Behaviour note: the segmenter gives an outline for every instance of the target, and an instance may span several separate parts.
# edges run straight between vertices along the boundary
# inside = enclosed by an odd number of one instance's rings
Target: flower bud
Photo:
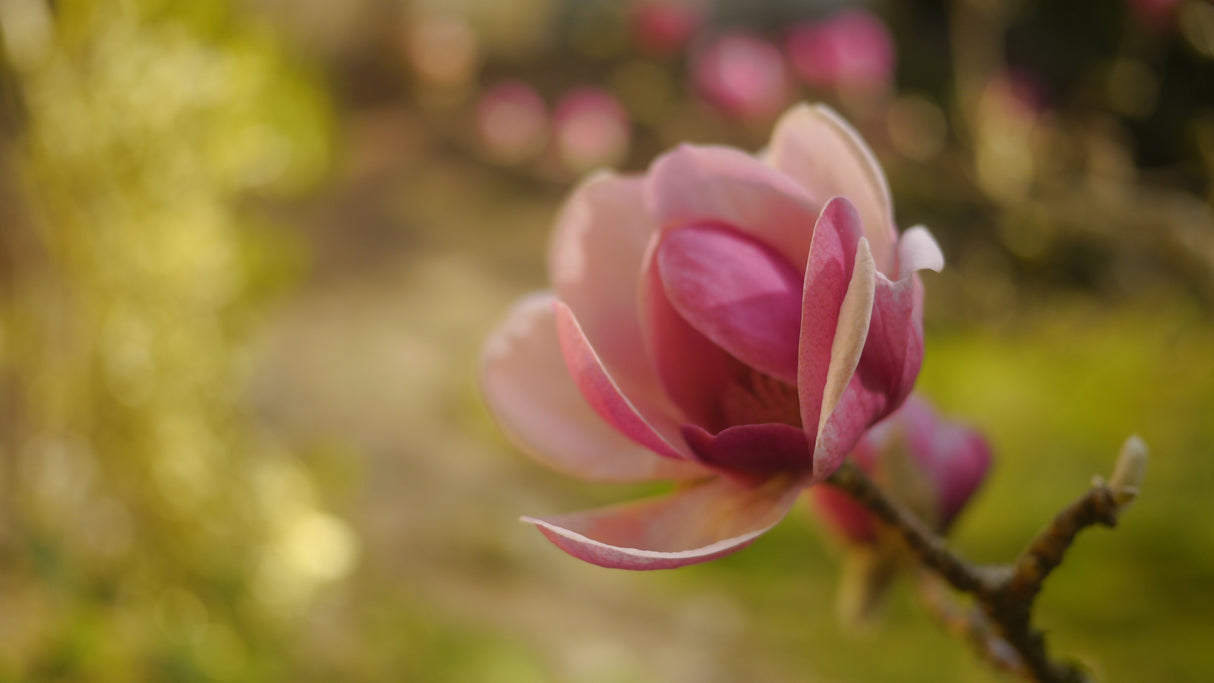
[[[989,446],[981,435],[968,427],[939,418],[927,402],[913,394],[898,411],[868,431],[853,450],[851,457],[883,490],[938,532],[945,532],[981,483],[991,463]],[[836,489],[816,486],[812,491],[816,510],[830,529],[852,544],[873,544],[878,538],[876,522],[860,504]]]
[[[990,465],[990,450],[981,435],[965,426],[940,419],[926,401],[912,394],[900,409],[865,433],[849,457],[890,496],[938,532],[944,533],[983,480]],[[827,528],[843,540],[846,546],[837,604],[839,618],[853,628],[869,620],[880,603],[894,576],[906,559],[895,531],[881,526],[862,505],[835,487],[817,486],[810,490],[815,510]]]
[[[1119,506],[1125,506],[1134,500],[1145,476],[1146,468],[1149,457],[1149,451],[1144,441],[1137,435],[1133,435],[1122,445],[1109,485],[1113,492],[1114,499]]]

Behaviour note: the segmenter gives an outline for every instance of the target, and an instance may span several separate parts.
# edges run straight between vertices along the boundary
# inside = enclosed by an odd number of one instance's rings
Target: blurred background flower
[[[228,0],[200,3],[165,0],[0,0],[0,596],[0,680],[676,681],[999,681],[934,627],[904,591],[894,590],[877,633],[884,657],[838,631],[830,612],[838,565],[801,516],[730,559],[669,574],[614,574],[570,561],[514,520],[521,511],[556,513],[657,492],[647,487],[582,488],[515,455],[485,417],[471,377],[479,341],[519,294],[543,285],[543,250],[557,204],[581,170],[608,163],[639,171],[661,150],[684,140],[759,149],[770,133],[767,117],[808,96],[848,112],[888,171],[900,225],[929,224],[950,264],[927,282],[926,359],[917,390],[988,436],[1001,465],[952,534],[975,560],[1006,559],[1110,460],[1129,431],[1140,431],[1158,455],[1141,499],[1116,534],[1093,534],[1048,586],[1041,614],[1063,651],[1077,652],[1104,681],[1202,680],[1214,666],[1206,641],[1214,628],[1214,527],[1205,511],[1214,434],[1214,88],[1214,5],[1207,0],[1169,2],[677,0]],[[866,16],[864,30],[806,63],[789,44],[796,27],[833,27],[840,16]],[[804,80],[816,68],[845,77],[830,86]]]
[[[758,121],[769,122],[784,109],[789,99],[788,75],[783,57],[775,46],[758,36],[739,31],[727,33],[713,40],[693,56],[691,67],[693,81],[698,93],[710,104],[727,116],[746,122]]]

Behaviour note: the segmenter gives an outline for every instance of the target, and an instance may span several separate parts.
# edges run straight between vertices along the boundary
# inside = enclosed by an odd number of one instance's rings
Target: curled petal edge
[[[898,268],[897,273],[897,279],[904,279],[910,276],[916,271],[925,269],[939,272],[944,268],[945,262],[944,255],[938,244],[927,228],[920,224],[909,229],[902,234],[897,245]]]
[[[621,433],[636,443],[662,456],[678,460],[690,460],[690,453],[677,435],[677,426],[672,423],[664,426],[673,431],[674,439],[660,431],[661,425],[653,424],[660,416],[643,414],[622,392],[589,342],[571,309],[561,301],[553,301],[561,349],[569,372],[581,393],[594,411]]]
[[[867,239],[861,238],[857,251],[852,277],[840,309],[838,326],[836,330],[831,352],[831,360],[824,388],[819,422],[816,426],[813,460],[814,480],[821,481],[831,474],[842,462],[851,444],[845,449],[837,448],[838,439],[827,438],[829,425],[857,368],[867,339],[876,292],[876,269]]]
[[[780,521],[796,501],[807,482],[807,478],[784,475],[771,478],[755,487],[720,478],[714,478],[686,488],[665,497],[547,518],[524,517],[520,520],[535,525],[547,538],[565,552],[579,559],[602,567],[635,570],[668,569],[709,561],[741,550]]]
[[[662,457],[630,440],[596,414],[585,401],[565,366],[558,339],[551,292],[539,292],[523,297],[490,336],[483,348],[479,372],[483,395],[489,412],[515,446],[547,466],[579,478],[607,482],[631,482],[673,478],[683,480],[703,477],[706,471],[695,463]]]

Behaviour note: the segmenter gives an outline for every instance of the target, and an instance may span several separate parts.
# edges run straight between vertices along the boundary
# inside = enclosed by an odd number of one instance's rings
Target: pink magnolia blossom
[[[549,132],[549,115],[543,99],[534,87],[522,82],[510,81],[497,84],[484,92],[477,103],[476,116],[477,129],[482,143],[489,154],[496,159],[506,163],[515,163],[535,156],[542,150]]]
[[[769,42],[745,32],[733,32],[721,36],[693,57],[690,68],[693,84],[700,96],[727,116],[744,121],[768,121],[788,105],[790,91],[790,84],[786,65],[778,49]]]
[[[553,121],[556,151],[561,161],[567,169],[579,174],[600,166],[609,166],[620,162],[626,157],[631,143],[631,128],[627,112],[617,99],[607,91],[589,86],[581,86],[564,94],[554,107]]]
[[[559,470],[597,481],[675,480],[677,489],[664,497],[560,516],[527,519],[563,550],[592,563],[616,568],[657,569],[702,562],[741,549],[780,520],[807,486],[823,480],[837,468],[866,429],[898,407],[909,393],[922,361],[921,288],[916,270],[942,268],[944,258],[926,228],[915,227],[898,236],[885,177],[867,146],[847,124],[826,107],[797,106],[780,118],[766,152],[759,158],[725,147],[684,145],[658,158],[642,177],[599,172],[576,188],[557,218],[548,264],[553,291],[534,294],[521,301],[486,343],[482,360],[482,383],[488,406],[508,435],[525,451]]]
[[[787,35],[786,50],[795,73],[808,85],[820,89],[846,92],[879,93],[889,89],[893,79],[896,58],[893,38],[885,24],[876,16],[866,11],[857,9],[840,12],[822,21],[803,23],[791,29]]]
[[[639,49],[648,54],[663,57],[673,56],[682,50],[704,22],[705,11],[698,2],[690,0],[637,0],[629,7],[629,23],[632,35]]]
[[[851,456],[862,469],[937,531],[944,532],[981,484],[991,464],[989,445],[979,433],[963,425],[941,419],[924,399],[912,395],[899,410],[867,432],[859,441]],[[836,534],[853,544],[870,544],[878,541],[878,526],[864,507],[837,489],[817,486],[811,494],[818,515]]]
[[[1144,26],[1149,30],[1156,33],[1165,33],[1174,27],[1181,0],[1128,0],[1129,8],[1133,17],[1137,24]]]

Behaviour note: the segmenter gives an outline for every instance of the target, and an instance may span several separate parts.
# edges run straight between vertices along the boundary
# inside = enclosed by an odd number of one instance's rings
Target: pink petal
[[[896,419],[904,429],[909,449],[927,472],[936,489],[941,525],[946,526],[961,509],[982,482],[990,466],[991,460],[990,448],[980,433],[960,423],[940,418],[926,400],[912,393],[901,407],[884,425]]]
[[[815,226],[805,274],[799,336],[797,382],[802,423],[806,428],[816,430],[808,433],[812,440],[819,424],[823,398],[823,389],[827,383],[842,306],[852,278],[861,232],[858,214],[850,201],[842,197],[833,199],[824,207]],[[858,349],[852,351],[858,358]]]
[[[723,423],[722,413],[718,398],[729,384],[740,363],[692,327],[677,311],[667,298],[656,258],[657,238],[647,257],[641,295],[641,305],[644,323],[643,329],[650,354],[666,393],[689,421],[706,427],[717,428]]]
[[[981,484],[990,468],[991,456],[989,445],[979,433],[959,425],[950,425],[941,429],[939,452],[948,454],[948,462],[939,478],[941,519],[947,526],[961,510]]]
[[[919,270],[924,269],[940,272],[944,266],[944,257],[940,248],[928,230],[922,226],[915,226],[905,231],[900,237],[897,246],[897,254],[898,262],[897,275],[898,279],[904,279]]]
[[[689,453],[678,435],[677,425],[664,419],[664,415],[651,413],[645,416],[639,411],[637,405],[622,393],[607,371],[570,309],[560,301],[553,301],[560,347],[569,373],[586,401],[594,411],[622,434],[638,444],[668,458],[685,459]]]
[[[858,371],[867,387],[883,387],[890,404],[890,408],[876,418],[881,418],[901,405],[912,389],[922,363],[923,351],[923,335],[921,314],[918,303],[921,299],[922,287],[917,275],[892,282],[879,273],[868,336]]]
[[[715,435],[695,425],[683,425],[684,438],[700,461],[707,465],[719,468],[725,471],[746,474],[804,470],[812,465],[808,441],[802,428],[780,423],[766,423],[730,427]]]
[[[751,486],[723,478],[716,478],[678,491],[665,497],[554,517],[522,519],[536,525],[559,548],[580,559],[604,567],[639,570],[672,568],[711,560],[740,550],[781,520],[797,499],[805,481],[789,476],[778,476],[758,486]]]
[[[797,268],[801,267],[807,257],[814,223],[820,207],[832,194],[815,200],[797,183],[751,156],[730,148],[683,145],[656,160],[649,171],[646,194],[649,210],[663,230],[698,222],[720,222],[750,234],[779,253]]]
[[[641,271],[648,243],[654,232],[653,220],[644,212],[642,193],[643,179],[598,173],[574,190],[558,215],[549,254],[549,274],[558,298],[572,310],[587,338],[624,394],[672,414],[659,380],[645,347],[638,307]]]
[[[819,89],[832,88],[846,92],[879,93],[889,89],[895,66],[895,45],[888,29],[880,18],[862,9],[843,10],[821,21],[801,23],[789,32],[786,47],[790,61],[801,77],[811,87]]]
[[[922,362],[923,352],[923,332],[917,301],[920,297],[917,275],[892,283],[883,274],[877,273],[875,293],[866,341],[855,372],[833,411],[828,411],[825,405],[814,454],[815,464],[815,477],[825,477],[836,468],[866,429],[898,408],[910,392]]]
[[[512,311],[507,319],[489,338],[484,348],[481,361],[481,384],[489,410],[513,442],[522,450],[555,469],[591,480],[624,482],[702,476],[704,471],[696,465],[661,457],[627,439],[600,418],[583,399],[564,365],[557,336],[552,295],[536,294],[523,299]]]
[[[893,225],[892,204],[885,176],[872,152],[852,127],[830,109],[822,105],[812,107],[802,104],[793,108],[783,115],[775,127],[766,158],[774,168],[796,180],[806,191],[811,201],[822,204],[833,196],[845,196],[856,204],[862,223],[864,235],[869,239],[878,271],[894,275],[896,232]]]
[[[668,299],[681,316],[704,336],[747,365],[792,385],[797,382],[797,347],[800,329],[802,276],[793,266],[768,247],[733,229],[714,224],[696,223],[669,230],[663,235],[657,251],[658,270]]]

